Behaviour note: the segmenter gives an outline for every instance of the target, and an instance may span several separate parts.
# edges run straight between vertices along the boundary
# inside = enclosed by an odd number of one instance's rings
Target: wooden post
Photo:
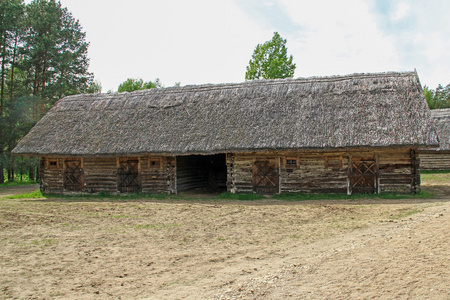
[[[376,194],[380,194],[381,190],[380,185],[379,166],[379,154],[376,154],[375,157],[375,188]]]
[[[418,156],[417,149],[411,149],[410,151],[411,165],[411,192],[416,193],[420,193],[421,189],[420,188],[420,159]]]
[[[120,193],[119,188],[120,180],[119,176],[120,162],[120,158],[118,157],[116,157],[116,181],[117,179],[116,188],[116,192],[119,193]]]
[[[352,172],[352,164],[353,166],[352,159],[352,155],[349,155],[348,158],[348,176],[347,193],[348,195],[352,195],[352,188],[351,184]]]

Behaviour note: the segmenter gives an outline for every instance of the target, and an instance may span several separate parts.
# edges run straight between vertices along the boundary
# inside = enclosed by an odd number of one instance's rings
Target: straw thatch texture
[[[439,109],[431,110],[432,119],[433,119],[439,140],[439,148],[433,150],[440,151],[450,151],[450,108],[445,109]]]
[[[236,84],[205,85],[158,89],[116,94],[99,94],[68,96],[60,100],[22,140],[13,151],[17,154],[48,155],[123,155],[153,153],[169,154],[212,153],[276,149],[315,149],[353,147],[418,146],[424,147],[437,145],[437,138],[417,74],[413,72],[400,73],[358,74],[344,76],[252,81]]]

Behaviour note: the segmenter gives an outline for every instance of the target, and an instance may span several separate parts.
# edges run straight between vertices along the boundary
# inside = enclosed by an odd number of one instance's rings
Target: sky
[[[128,78],[141,78],[145,81],[153,81],[158,77],[164,86],[169,87],[180,81],[182,86],[196,84],[244,82],[247,65],[256,46],[271,39],[274,32],[278,32],[287,42],[288,53],[296,64],[295,78],[301,77],[341,75],[360,73],[417,70],[422,84],[434,89],[439,84],[446,85],[450,83],[450,1],[445,0],[285,0],[65,0],[59,0],[80,23],[86,33],[86,38],[89,44],[90,71],[101,84],[104,92],[117,90],[118,86]]]

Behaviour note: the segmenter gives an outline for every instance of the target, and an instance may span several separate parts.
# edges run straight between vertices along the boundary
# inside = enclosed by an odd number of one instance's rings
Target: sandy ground
[[[324,201],[285,202],[272,199],[256,201],[229,201],[190,196],[185,199],[157,200],[148,199],[126,200],[65,198],[31,199],[8,199],[7,195],[22,193],[35,189],[35,186],[0,188],[0,298],[31,299],[317,299],[450,299],[450,180],[423,183],[424,187],[439,194],[432,199]]]

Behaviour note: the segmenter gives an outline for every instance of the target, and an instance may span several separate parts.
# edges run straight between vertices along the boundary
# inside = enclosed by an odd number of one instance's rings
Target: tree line
[[[54,104],[57,100],[67,95],[92,92],[99,92],[100,87],[98,83],[94,82],[92,74],[88,72],[89,60],[87,54],[88,42],[80,24],[66,8],[62,7],[60,1],[50,0],[34,0],[27,4],[22,0],[0,0],[0,183],[4,182],[4,172],[6,168],[8,181],[13,181],[15,172],[29,172],[28,176],[33,180],[37,163],[36,159],[24,158],[15,159],[10,153],[20,138],[24,136],[31,128]]]

